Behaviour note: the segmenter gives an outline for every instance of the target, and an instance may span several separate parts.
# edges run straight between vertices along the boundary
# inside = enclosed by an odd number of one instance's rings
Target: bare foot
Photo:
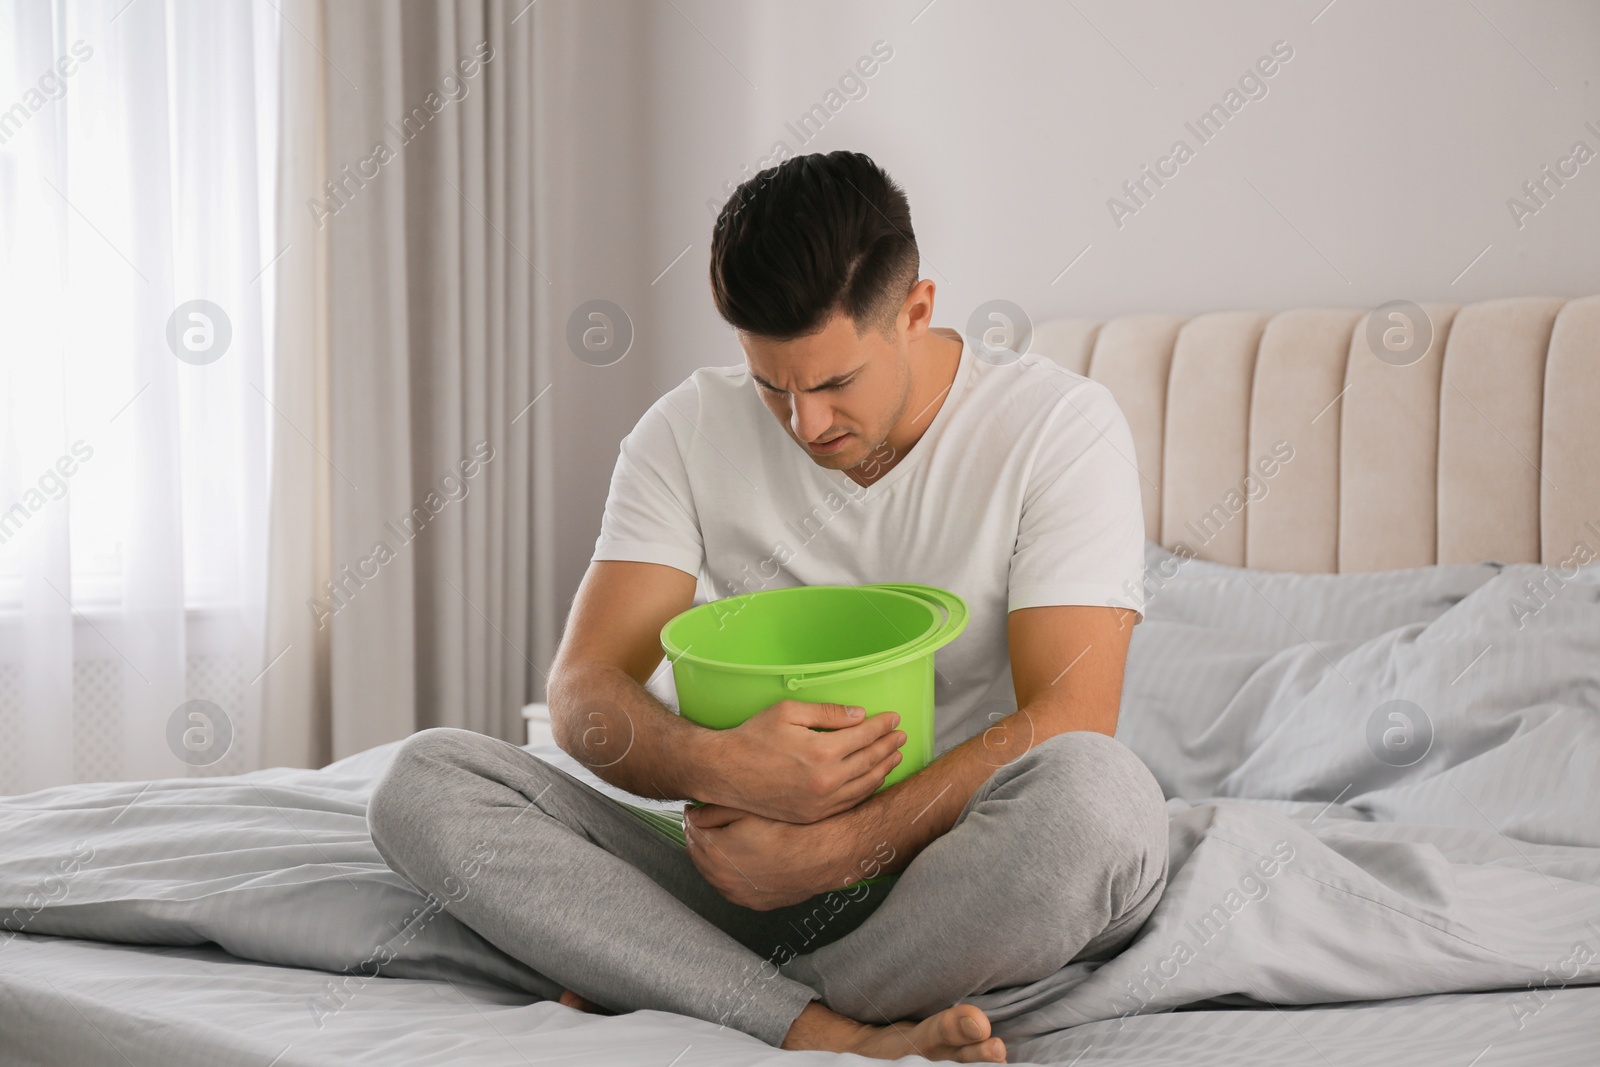
[[[564,989],[558,1000],[562,1005],[588,1013],[597,1014],[612,1014],[601,1006],[587,1000],[574,992]]]
[[[981,1010],[972,1005],[957,1005],[919,1022],[904,1021],[885,1026],[862,1024],[832,1011],[814,1001],[796,1019],[783,1043],[785,1049],[816,1049],[839,1052],[851,1052],[868,1057],[892,1060],[916,1054],[930,1060],[1006,1063],[1004,1041],[991,1035],[991,1024]]]

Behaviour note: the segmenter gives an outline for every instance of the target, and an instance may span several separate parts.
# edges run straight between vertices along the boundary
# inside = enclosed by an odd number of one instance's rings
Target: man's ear
[[[906,337],[908,342],[914,342],[921,339],[931,326],[936,286],[932,279],[921,279],[911,289],[901,306],[900,316],[905,322]]]

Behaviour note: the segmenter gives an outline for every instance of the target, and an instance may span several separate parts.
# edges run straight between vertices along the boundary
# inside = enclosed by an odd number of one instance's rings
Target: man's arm
[[[577,595],[547,686],[553,732],[560,747],[608,782],[641,796],[703,800],[794,823],[822,820],[854,807],[878,788],[896,764],[905,738],[893,714],[865,718],[840,705],[782,701],[732,730],[710,730],[670,712],[643,687],[664,656],[658,639],[661,627],[692,604],[696,579],[676,568],[650,563],[601,561],[590,564]]]
[[[941,756],[927,768],[836,817],[805,827],[784,827],[727,807],[704,807],[689,814],[691,855],[705,876],[733,902],[762,910],[782,906],[866,877],[901,871],[931,842],[950,830],[975,791],[1000,767],[1051,736],[1075,730],[1115,733],[1133,612],[1112,607],[1056,606],[1019,609],[1008,616],[1008,636],[1014,685],[1019,710]]]
[[[553,732],[559,746],[604,779],[641,796],[667,798],[695,796],[698,784],[693,753],[699,743],[697,727],[670,712],[643,687],[663,657],[657,637],[662,626],[693,603],[695,578],[675,568],[647,563],[601,562],[591,564],[578,590],[546,687]]]

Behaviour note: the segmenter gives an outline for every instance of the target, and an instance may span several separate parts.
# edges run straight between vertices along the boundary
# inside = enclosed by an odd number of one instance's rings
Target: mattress
[[[647,1011],[612,1017],[589,1015],[492,986],[446,981],[378,978],[362,988],[338,1015],[319,1026],[311,1004],[326,993],[327,973],[244,961],[216,949],[127,946],[23,934],[0,950],[0,1061],[12,1067],[125,1067],[129,1064],[180,1067],[249,1064],[271,1067],[326,1067],[354,1063],[425,1065],[471,1063],[479,1067],[572,1063],[665,1067],[675,1061],[700,1065],[823,1064],[867,1061],[823,1053],[780,1053],[741,1033],[677,1015]],[[1592,1064],[1600,1033],[1600,987],[1574,987],[1532,998],[1525,992],[1446,995],[1318,1008],[1193,1010],[1101,1022],[1012,1046],[1010,1063],[1161,1065],[1356,1065],[1412,1067],[1518,1064]]]

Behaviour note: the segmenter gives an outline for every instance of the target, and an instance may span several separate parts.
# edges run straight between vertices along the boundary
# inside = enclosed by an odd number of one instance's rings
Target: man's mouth
[[[845,432],[824,441],[810,443],[806,446],[813,455],[828,455],[836,453],[841,450],[852,436],[849,432]]]

